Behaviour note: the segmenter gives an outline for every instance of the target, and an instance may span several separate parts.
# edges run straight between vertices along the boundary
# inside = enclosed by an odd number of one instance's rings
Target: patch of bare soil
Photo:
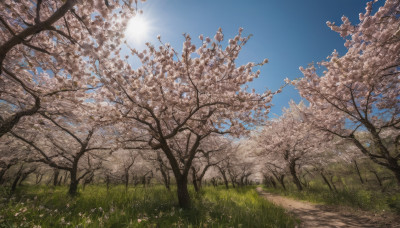
[[[260,195],[275,204],[282,207],[302,221],[301,222],[300,227],[310,228],[311,227],[321,228],[352,227],[367,227],[365,228],[385,227],[400,228],[400,216],[388,215],[379,214],[379,215],[369,212],[352,210],[348,208],[331,206],[321,205],[300,201],[293,199],[273,194],[263,191],[261,187],[258,187],[257,190]]]

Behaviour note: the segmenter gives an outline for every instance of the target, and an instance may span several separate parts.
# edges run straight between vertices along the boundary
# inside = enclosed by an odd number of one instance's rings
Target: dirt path
[[[385,222],[374,219],[369,216],[358,215],[352,214],[345,214],[328,209],[326,206],[309,203],[288,198],[273,194],[263,191],[261,187],[258,187],[257,190],[259,194],[268,200],[279,206],[283,207],[289,212],[295,215],[301,222],[300,227],[311,228],[315,227],[317,228],[328,227],[326,228],[341,227],[387,227],[397,227],[390,224],[390,222],[385,224]]]

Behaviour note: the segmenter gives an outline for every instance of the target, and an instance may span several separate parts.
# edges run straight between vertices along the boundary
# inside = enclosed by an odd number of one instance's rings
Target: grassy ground
[[[346,189],[339,189],[335,192],[329,191],[330,190],[319,185],[308,188],[306,188],[301,192],[294,188],[288,188],[287,192],[280,189],[268,188],[264,187],[264,189],[270,192],[302,200],[329,205],[336,205],[345,206],[357,209],[367,210],[365,211],[383,212],[388,211],[400,214],[400,193],[383,193],[378,190],[364,189],[360,188]]]
[[[259,197],[253,188],[232,189],[226,190],[222,188],[205,187],[200,194],[191,193],[193,201],[193,208],[189,210],[181,210],[176,206],[177,198],[174,190],[168,192],[163,186],[156,186],[145,189],[141,187],[131,188],[126,192],[122,186],[112,187],[108,193],[106,188],[101,186],[89,186],[75,198],[71,198],[66,195],[67,190],[64,186],[55,188],[35,186],[28,186],[20,189],[14,196],[8,196],[3,188],[0,200],[0,227],[139,227],[294,227],[296,223],[294,219],[284,213],[283,209],[277,207]]]

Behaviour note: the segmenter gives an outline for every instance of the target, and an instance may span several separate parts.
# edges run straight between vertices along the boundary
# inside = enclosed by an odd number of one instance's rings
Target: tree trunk
[[[77,194],[77,190],[79,182],[77,179],[77,170],[73,169],[72,171],[71,169],[70,176],[70,182],[69,191],[69,195],[74,196]]]
[[[320,172],[320,174],[322,177],[327,186],[329,187],[330,191],[333,191],[332,187],[329,182],[328,180],[323,173],[324,172]]]
[[[194,168],[192,166],[191,170],[192,168],[192,181],[194,188],[196,192],[199,192],[199,187],[197,183],[197,181],[196,172]]]
[[[353,160],[354,164],[358,175],[360,180],[361,184],[364,184],[364,182],[361,175],[358,165],[357,161],[354,159]]]
[[[273,187],[276,189],[276,183],[273,177],[269,177],[269,181],[271,182]]]
[[[13,185],[12,183],[11,193],[15,192],[17,185],[21,177],[21,173],[19,172],[18,171],[17,175],[14,180]]]
[[[235,181],[233,177],[231,177],[231,181],[233,188],[236,188],[235,183]]]
[[[305,181],[300,183],[306,188],[310,187],[309,186],[309,182],[308,182],[306,177],[307,173],[301,176],[303,177],[301,178],[300,179],[301,182],[301,179],[304,179],[302,180]]]
[[[169,173],[167,176],[167,174],[164,170],[162,166],[160,164],[160,171],[162,175],[165,187],[168,189],[166,190],[170,190],[170,186]]]
[[[397,183],[400,188],[400,168],[399,170],[393,171],[397,180]]]
[[[129,171],[125,171],[125,191],[127,192],[128,191],[129,179]]]
[[[4,175],[9,168],[8,166],[6,167],[1,170],[0,171],[0,184],[1,186],[4,182],[4,178],[3,180]]]
[[[36,173],[36,177],[35,184],[37,185],[41,182],[44,175],[45,174],[42,174],[38,173],[37,175]]]
[[[45,182],[46,186],[49,186],[51,183],[53,179],[52,178],[51,176],[46,182],[46,184]]]
[[[398,186],[400,187],[400,166],[399,161],[400,161],[399,159],[395,159],[395,158],[390,157],[387,159],[389,164],[388,168],[393,172],[397,181]]]
[[[27,179],[27,177],[32,173],[28,171],[28,172],[22,174],[20,180],[18,184],[18,186],[22,186],[22,182]]]
[[[1,170],[0,171],[0,184],[1,186],[4,182],[4,181],[3,177],[6,172],[8,169],[4,168]]]
[[[221,171],[223,170],[219,168],[221,174],[225,184],[226,189],[229,189],[229,183],[227,178],[226,175],[225,171]]]
[[[150,186],[151,180],[153,176],[152,172],[151,175],[148,176],[146,180],[147,180],[147,186]]]
[[[271,177],[269,176],[268,178],[270,183],[271,183],[275,190],[277,188],[275,180]]]
[[[146,187],[146,175],[148,174],[145,174],[145,175],[141,177],[141,180],[143,187]]]
[[[15,178],[11,188],[11,193],[15,192],[17,185],[22,175],[22,171],[23,171],[24,164],[22,164],[18,170],[18,171]]]
[[[187,151],[189,153],[189,157],[184,163],[184,168],[183,172],[182,172],[179,164],[165,139],[162,138],[161,142],[161,148],[166,156],[172,169],[177,185],[177,191],[179,206],[184,209],[189,209],[191,206],[191,202],[190,197],[187,186],[188,182],[188,177],[190,169],[195,154],[199,145],[200,145],[200,141],[201,137],[197,134],[195,143],[191,146],[191,150]],[[190,133],[188,140],[190,139]]]
[[[58,186],[62,186],[61,185],[63,179],[63,176],[60,176],[59,180],[57,184]],[[65,176],[65,178],[66,178],[66,177]]]
[[[190,198],[187,186],[187,176],[181,176],[180,178],[176,178],[177,184],[177,192],[178,196],[179,204],[180,207],[186,209],[190,208],[191,204],[190,202]]]
[[[202,177],[198,178],[196,182],[197,182],[198,188],[201,189],[202,187],[202,178],[200,178]]]
[[[65,173],[63,184],[66,185],[67,183],[68,178],[69,174],[68,170],[67,172],[66,170]]]
[[[336,193],[337,191],[337,189],[333,181],[333,176],[334,178],[333,174],[330,178],[332,186],[335,191]]]
[[[376,129],[371,123],[367,122],[367,124],[363,124],[371,134],[374,140],[374,143],[379,149],[384,158],[385,158],[386,162],[380,162],[372,156],[373,154],[369,152],[367,148],[352,135],[351,137],[354,144],[360,149],[362,153],[368,156],[372,159],[372,161],[378,164],[387,168],[393,172],[396,178],[398,186],[400,187],[400,172],[399,157],[392,157],[388,149],[384,145],[381,138],[380,139],[379,133]]]
[[[370,170],[370,172],[372,172],[375,176],[377,180],[380,187],[382,187],[382,182],[380,178],[375,170]]]
[[[211,181],[211,182],[213,186],[213,187],[217,187],[217,182],[216,178],[212,178]]]
[[[53,186],[57,186],[59,179],[58,179],[60,171],[58,169],[54,169],[53,185]]]
[[[140,179],[137,175],[134,175],[133,178],[134,183],[133,183],[135,187],[140,183],[140,182],[139,178]]]
[[[284,179],[285,175],[281,175],[279,179],[278,177],[278,180],[285,191],[286,191],[286,187],[284,181]]]
[[[106,175],[106,181],[107,193],[109,190],[110,179],[109,175]]]
[[[240,186],[244,186],[244,177],[246,176],[242,176],[241,175],[240,180],[239,184],[240,182]]]
[[[292,175],[293,181],[295,184],[298,190],[301,191],[303,190],[303,188],[299,179],[297,176],[295,165],[295,163],[293,160],[291,163],[290,161],[289,167],[291,175]]]
[[[271,170],[271,172],[275,178],[280,184],[285,191],[286,191],[286,187],[284,181],[285,175],[283,174],[279,176],[278,175],[277,173]]]

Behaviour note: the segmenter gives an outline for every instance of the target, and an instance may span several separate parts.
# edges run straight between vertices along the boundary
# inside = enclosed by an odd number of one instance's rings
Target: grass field
[[[4,188],[1,193],[0,212],[0,227],[140,227],[294,227],[298,221],[284,213],[283,209],[277,207],[259,197],[253,187],[226,190],[221,187],[205,187],[198,195],[191,190],[191,196],[193,200],[193,207],[189,210],[182,210],[177,207],[177,198],[174,189],[170,192],[161,186],[156,186],[147,188],[133,187],[126,192],[123,186],[116,186],[107,191],[106,187],[100,186],[89,186],[75,198],[70,198],[66,193],[68,188],[64,187],[25,186],[11,196],[7,195]]]

